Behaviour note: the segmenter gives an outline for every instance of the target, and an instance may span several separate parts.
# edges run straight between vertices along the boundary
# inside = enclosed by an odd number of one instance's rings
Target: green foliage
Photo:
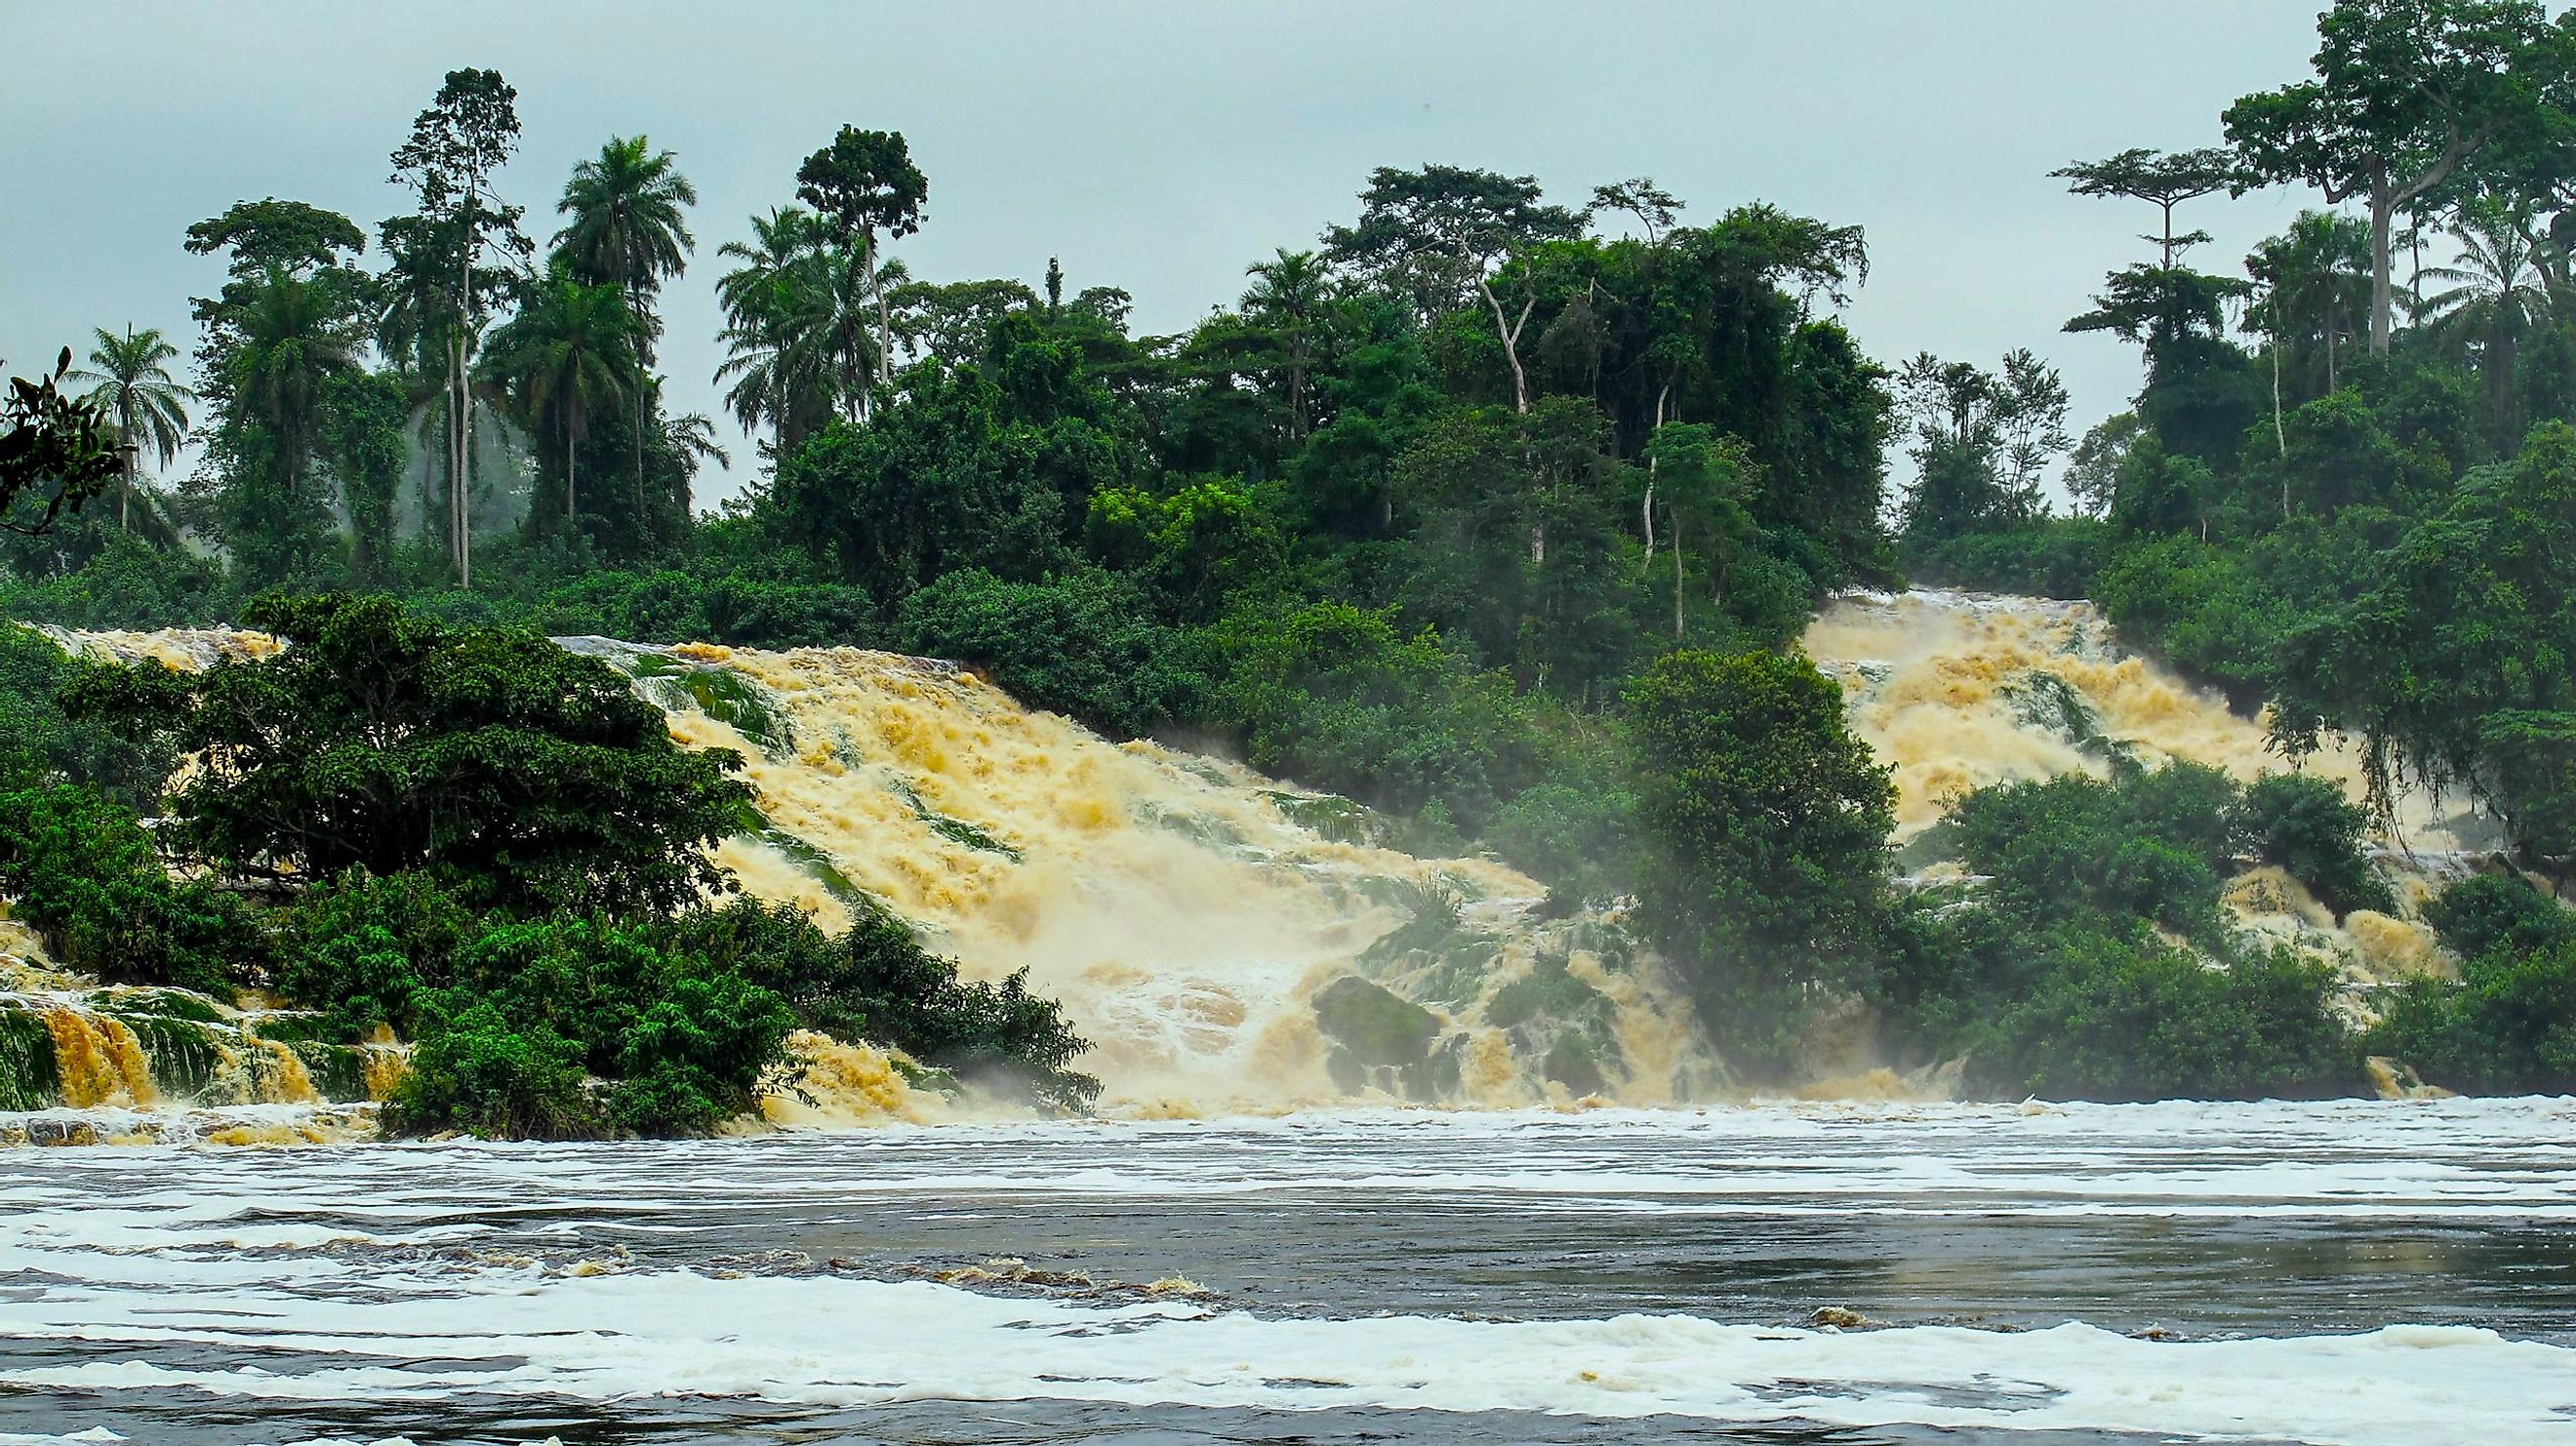
[[[1071,1069],[1071,1061],[1088,1047],[1064,1020],[1057,1004],[1028,993],[1024,970],[997,984],[959,980],[954,964],[925,952],[908,926],[862,896],[849,900],[854,922],[838,938],[825,935],[796,907],[745,900],[682,914],[671,925],[670,948],[704,961],[712,972],[738,971],[748,982],[774,992],[802,1025],[845,1039],[870,1041],[902,1050],[921,1062],[1070,1113],[1085,1110],[1099,1091],[1099,1081]]]
[[[2268,863],[2277,864],[2305,884],[2338,915],[2360,907],[2391,913],[2397,905],[2390,887],[2372,871],[2361,845],[2370,821],[2367,812],[2349,801],[2339,786],[2327,780],[2295,774],[2268,774],[2249,787],[2229,820],[2236,847]]]
[[[509,628],[455,628],[408,612],[388,598],[263,597],[244,618],[292,642],[271,659],[225,662],[193,675],[151,669],[90,676],[73,696],[82,709],[201,757],[201,766],[171,793],[176,845],[234,874],[322,881],[356,867],[383,877],[420,867],[446,871],[490,901],[674,908],[721,881],[699,848],[740,829],[748,819],[748,788],[725,776],[739,761],[729,754],[684,752],[671,743],[663,717],[608,666]]]
[[[2357,854],[2358,815],[2329,784],[2275,775],[2246,790],[2217,770],[2178,761],[2152,771],[2117,764],[2112,782],[2076,776],[1987,787],[1962,800],[1939,832],[1978,885],[1927,896],[1902,933],[1910,987],[1897,996],[1899,1029],[1933,1052],[1964,1055],[1975,1089],[2083,1098],[2238,1097],[2341,1092],[2352,1086],[2358,1060],[2326,1001],[2337,985],[2332,969],[2238,939],[2220,912],[2221,879],[2240,848],[2280,862],[2321,891],[2377,886]]]
[[[409,1132],[455,1129],[562,1139],[611,1132],[638,1134],[697,1133],[751,1107],[751,1089],[763,1069],[777,1061],[794,1018],[779,996],[733,969],[687,953],[667,952],[648,930],[575,918],[494,923],[458,948],[451,966],[457,984],[425,994],[419,1003],[423,1024],[411,1071],[391,1107],[394,1128]]]
[[[2050,518],[2020,529],[1965,532],[1923,547],[1915,557],[1914,577],[1919,581],[1950,587],[2068,599],[2095,597],[2097,576],[2111,552],[2115,538],[2107,524],[2084,518]]]
[[[0,623],[0,788],[61,781],[87,785],[113,801],[139,807],[153,800],[176,765],[175,755],[166,748],[135,744],[105,729],[67,717],[55,700],[56,694],[96,665],[69,655],[51,639],[29,629]]]
[[[2536,857],[2576,854],[2576,684],[2576,587],[2562,561],[2576,548],[2576,428],[2553,422],[2535,430],[2517,461],[2471,474],[2441,510],[2409,529],[2376,562],[2359,595],[2290,628],[2279,647],[2277,731],[2295,752],[2317,747],[2324,729],[2336,721],[2362,734],[2376,802],[2383,804],[2403,775],[2472,791],[2504,817],[2520,845]]]
[[[0,399],[0,530],[32,536],[48,532],[67,509],[75,514],[125,469],[124,455],[112,436],[107,404],[94,398],[74,398],[61,388],[73,355],[64,347],[52,372],[33,378],[9,377],[7,396]]]
[[[1547,753],[1538,706],[1501,674],[1480,671],[1428,629],[1405,637],[1389,615],[1340,604],[1315,604],[1281,614],[1240,613],[1223,620],[1209,640],[1228,671],[1217,687],[1220,713],[1242,721],[1248,761],[1322,791],[1344,794],[1391,811],[1410,814],[1436,801],[1464,828],[1479,832],[1505,800],[1542,778]]]
[[[1970,872],[1987,876],[1994,906],[2015,916],[2050,924],[2104,914],[2151,920],[2190,937],[2214,942],[2219,936],[2220,875],[2228,857],[2228,812],[2239,798],[2236,785],[2216,769],[2180,762],[2112,784],[2076,774],[1981,789],[1960,802],[1947,822],[1953,843]]]
[[[904,601],[894,628],[897,644],[911,653],[957,660],[986,671],[994,682],[1028,705],[1066,714],[1113,738],[1141,737],[1203,715],[1208,684],[1198,646],[1187,632],[1157,622],[1141,588],[1121,574],[1082,569],[1045,582],[1009,582],[977,569],[947,573]]]
[[[1895,794],[1889,772],[1846,726],[1841,690],[1801,656],[1681,652],[1660,659],[1628,692],[1628,726],[1644,819],[1660,854],[1643,893],[1669,952],[1693,987],[1712,1031],[1756,1069],[1774,1068],[1786,1058],[1806,1010],[1822,991],[1864,983],[1885,893]]]
[[[392,1133],[427,1133],[452,1129],[494,1138],[570,1139],[598,1134],[601,1125],[585,1089],[580,1047],[545,1024],[516,1019],[495,999],[438,1000],[456,1006],[451,1012],[443,1008],[417,1042],[404,1081],[386,1105],[385,1127]]]
[[[483,922],[452,887],[423,871],[381,877],[354,870],[307,892],[297,900],[277,979],[279,991],[302,1006],[323,1010],[336,1037],[355,1040],[381,1023],[405,1038],[418,1034],[426,994],[455,980],[457,952],[479,934]]]
[[[2428,1079],[2451,1088],[2489,1092],[2576,1094],[2576,912],[2543,896],[2520,879],[2481,875],[2452,884],[2425,912],[2446,944],[2463,957],[2459,981],[2413,980],[2396,992],[2365,1042],[2370,1051],[2401,1058]]]
[[[1984,972],[1981,993],[1954,1007],[1959,1025],[1950,1043],[1967,1054],[1972,1087],[1993,1093],[2118,1100],[2300,1096],[2349,1092],[2357,1071],[2354,1050],[2325,1004],[2336,983],[2332,968],[2281,952],[2246,955],[2220,967],[2135,929],[2089,920],[2027,932],[2001,913],[1977,908],[1953,920],[1941,946],[1959,952],[1959,969]]]
[[[200,880],[174,881],[164,869],[152,839],[132,811],[77,786],[58,784],[0,792],[0,894],[14,899],[13,912],[39,930],[56,962],[112,982],[172,985],[218,991],[260,979],[270,944],[237,899]]]

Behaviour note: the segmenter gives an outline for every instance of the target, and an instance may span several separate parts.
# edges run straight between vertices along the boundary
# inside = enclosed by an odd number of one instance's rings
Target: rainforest
[[[552,177],[519,158],[551,108],[498,69],[441,66],[381,142],[383,215],[290,198],[292,170],[157,237],[201,279],[183,330],[101,313],[80,336],[17,337],[0,438],[0,1142],[78,1162],[173,1146],[343,1146],[460,1210],[551,1293],[527,1308],[530,1340],[630,1307],[638,1365],[552,1345],[457,1346],[436,1290],[381,1300],[411,1360],[498,1353],[625,1401],[706,1369],[709,1399],[1191,1402],[1208,1439],[1256,1439],[1278,1413],[1454,1412],[1536,1441],[1551,1413],[1628,1417],[1600,1382],[1521,1393],[1513,1362],[1595,1350],[1645,1413],[1821,1430],[1921,1427],[2366,1441],[2545,1439],[2571,1323],[2528,1297],[2576,1281],[2565,1199],[2576,1024],[2576,22],[2531,0],[2339,0],[2316,18],[2313,58],[2202,116],[2198,149],[2114,148],[2030,178],[2145,232],[2047,332],[1993,355],[1883,352],[1852,313],[1890,259],[1863,217],[1667,189],[1606,150],[1586,182],[1411,158],[1352,172],[1343,205],[1275,238],[1180,330],[1138,324],[1145,275],[1070,273],[1027,215],[1028,276],[931,275],[945,146],[867,102],[760,164],[763,210],[717,216],[646,114]],[[1953,1216],[1982,1259],[2023,1253],[2054,1199],[2232,1202],[2192,1162],[2267,1155],[2300,1250],[2333,1251],[2329,1176],[2410,1219],[2489,1199],[2517,1230],[2424,1275],[2437,1318],[2299,1304],[2360,1264],[2289,1268],[2302,1334],[2264,1334],[2215,1254],[2163,1314],[2060,1312],[2081,1270],[1906,1314],[1890,1334],[2037,1329],[2040,1408],[1917,1360],[1932,1407],[1821,1406],[1789,1387],[1882,1370],[1841,1350],[1887,1322],[1826,1304],[1779,1337],[1591,1340],[1618,1319],[1715,1327],[1644,1275],[1523,1323],[1374,1276],[1270,1279],[1248,1262],[1318,1234],[1362,1180],[1439,1211],[1452,1188],[1571,1211],[1698,1210],[1657,1152],[1748,1149],[1732,1119],[1894,1216]],[[887,1217],[830,1261],[788,1215],[742,1221],[713,1260],[609,1257],[489,1221],[581,1161],[585,1240],[664,1217],[656,1164],[785,1161]],[[739,1371],[691,1346],[700,1283],[749,1278],[705,1329],[765,1340],[752,1283],[865,1313],[914,1309],[964,1356],[1010,1358],[1001,1310],[1051,1312],[1047,1347],[991,1380],[880,1360],[889,1395]],[[899,1246],[902,1190],[1056,1191],[1039,1140],[1098,1198],[1180,1212],[1075,1274],[1022,1258],[1098,1245]],[[86,1162],[0,1180],[30,1234],[0,1248],[0,1283],[95,1247],[84,1201],[148,1215],[150,1184]],[[0,1349],[0,1426],[150,1427],[90,1365]],[[2388,1351],[2378,1402],[2289,1423],[2256,1384],[2336,1339]],[[1227,1214],[1244,1302],[1190,1279],[1191,1140],[1269,1206]],[[316,1227],[447,1251],[429,1215],[383,1215],[338,1167],[286,1164]],[[444,1428],[413,1365],[384,1365],[367,1438],[517,1439],[544,1411]],[[2125,1380],[2169,1320],[2224,1390],[2097,1409],[2078,1380]],[[2111,415],[2081,416],[2051,346],[2101,334],[2131,348],[2133,392]],[[1364,1379],[1313,1331],[1425,1319],[1416,1374]],[[30,1340],[154,1339],[88,1295],[44,1292]],[[675,298],[709,292],[721,322],[712,377],[673,377]],[[306,1248],[247,1217],[151,1249]],[[132,1368],[206,1390],[220,1331]],[[2145,1173],[2095,1182],[2053,1152],[2061,1128]],[[2241,256],[2198,228],[2235,207],[2280,220]],[[1796,1217],[1800,1186],[1763,1174],[1726,1210]],[[1109,1319],[1172,1342],[1179,1353],[1078,1343]],[[1779,1354],[1722,1389],[1677,1363]],[[849,1426],[983,1440],[935,1413]],[[1977,1185],[1979,1128],[2016,1171]],[[1813,1124],[1867,1131],[1865,1169]],[[2397,1358],[2446,1343],[2459,1375]]]

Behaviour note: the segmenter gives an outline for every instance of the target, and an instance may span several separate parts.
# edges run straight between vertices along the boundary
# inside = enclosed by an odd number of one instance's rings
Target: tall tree
[[[72,379],[94,383],[90,396],[114,418],[125,456],[119,499],[119,529],[130,528],[131,500],[144,448],[151,448],[164,468],[174,459],[188,432],[186,405],[195,395],[172,376],[165,365],[180,355],[155,327],[138,332],[129,324],[121,336],[97,328],[88,368],[70,374]]]
[[[2238,179],[2236,159],[2225,150],[2209,148],[2173,153],[2134,148],[2097,162],[2080,162],[2050,173],[2053,178],[2069,180],[2072,194],[2095,197],[2120,197],[2146,201],[2159,207],[2161,222],[2159,236],[2145,238],[2160,245],[2163,269],[2173,269],[2178,249],[2207,239],[2205,232],[2177,236],[2173,228],[2173,212],[2179,204],[2226,190]]]
[[[1480,297],[1489,309],[1513,380],[1516,412],[1530,411],[1529,387],[1518,344],[1538,297],[1532,289],[1514,319],[1493,289],[1494,272],[1508,257],[1548,241],[1569,240],[1583,233],[1581,214],[1544,203],[1535,177],[1508,177],[1489,171],[1435,164],[1414,171],[1378,167],[1361,193],[1361,213],[1355,225],[1330,227],[1323,237],[1325,254],[1337,266],[1410,292],[1427,325],[1438,313]]]
[[[644,502],[644,444],[652,395],[647,376],[660,324],[651,304],[662,282],[682,275],[694,245],[682,212],[697,202],[695,187],[678,172],[672,151],[652,152],[647,136],[611,137],[596,158],[579,162],[556,209],[569,219],[554,241],[579,282],[620,288],[634,322],[628,341],[632,374],[629,396],[634,424],[634,489],[639,509]]]
[[[568,526],[578,526],[577,458],[579,444],[588,437],[592,413],[603,404],[625,400],[641,411],[641,399],[625,390],[628,377],[641,377],[632,363],[643,328],[627,306],[624,291],[610,283],[586,283],[561,263],[531,288],[516,315],[493,332],[480,369],[512,399],[522,416],[541,435],[550,430],[559,441],[564,465],[564,515]]]
[[[743,263],[718,280],[718,294],[729,321],[720,338],[729,352],[715,379],[733,379],[726,401],[745,428],[772,427],[774,455],[783,460],[839,409],[853,422],[863,415],[877,358],[869,323],[870,282],[863,253],[839,245],[813,214],[790,206],[753,219],[754,240],[726,243],[718,253]],[[893,289],[891,272],[876,277]]]
[[[2275,352],[2301,390],[2301,402],[2334,390],[2340,383],[2342,341],[2366,333],[2373,292],[2367,224],[2356,218],[2328,212],[2303,211],[2281,235],[2264,240],[2246,257],[2245,268],[2262,290],[2247,317],[2247,325],[2271,336]]]
[[[1679,199],[1657,186],[1650,178],[1642,176],[1594,188],[1590,212],[1613,211],[1634,217],[1645,234],[1648,247],[1657,246],[1663,233],[1672,229],[1684,204]]]
[[[1305,437],[1309,427],[1308,377],[1315,360],[1322,315],[1330,297],[1328,278],[1316,252],[1278,249],[1271,260],[1253,263],[1246,272],[1255,282],[1240,299],[1245,316],[1277,337],[1292,441]]]
[[[2445,288],[2422,299],[2419,316],[2447,345],[2474,352],[2477,369],[2487,388],[2491,440],[2508,453],[2523,431],[2514,385],[2521,342],[2545,323],[2552,310],[2552,289],[2540,264],[2526,205],[2480,198],[2462,205],[2448,228],[2461,247],[2455,264],[2423,268],[2421,275]]]
[[[2241,98],[2223,113],[2226,133],[2254,178],[2314,184],[2331,203],[2360,198],[2368,210],[2372,264],[2371,349],[2384,355],[2390,342],[2392,235],[2395,217],[2447,182],[2492,143],[2539,128],[2546,92],[2566,65],[2565,47],[2537,0],[2339,0],[2319,21],[2321,44],[2313,59],[2317,79]]]
[[[251,297],[239,317],[240,342],[232,357],[230,381],[233,396],[261,429],[269,484],[237,500],[245,516],[256,516],[261,549],[282,549],[260,566],[271,571],[300,560],[321,510],[321,499],[309,493],[307,482],[326,420],[327,390],[333,380],[355,371],[364,337],[323,281],[273,272]]]
[[[928,180],[910,159],[907,141],[900,132],[864,131],[844,125],[830,145],[808,156],[798,171],[798,198],[823,218],[846,249],[855,240],[878,314],[877,382],[890,379],[891,317],[877,259],[879,230],[891,241],[918,231]]]
[[[493,176],[515,151],[521,129],[515,108],[516,92],[495,69],[461,69],[448,72],[431,106],[417,115],[409,139],[392,153],[392,183],[408,187],[417,197],[420,219],[431,224],[414,235],[415,242],[443,242],[443,277],[454,278],[445,306],[443,363],[448,386],[449,516],[453,556],[459,587],[471,587],[471,547],[468,493],[471,477],[473,408],[469,361],[484,324],[491,286],[477,286],[477,267],[496,252],[524,259],[534,250],[518,227],[524,208],[503,204],[492,189]]]

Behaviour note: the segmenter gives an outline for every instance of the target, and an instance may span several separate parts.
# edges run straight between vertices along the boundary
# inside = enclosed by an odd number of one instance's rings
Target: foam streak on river
[[[1246,1121],[987,1125],[610,1146],[474,1145],[224,1152],[113,1148],[0,1157],[0,1435],[148,1441],[839,1441],[1733,1440],[1837,1442],[2255,1440],[2427,1446],[2576,1440],[2576,1100],[2095,1107],[1779,1105],[1699,1111],[1355,1112]],[[1819,1329],[1818,1307],[1856,1311],[1883,1325]]]

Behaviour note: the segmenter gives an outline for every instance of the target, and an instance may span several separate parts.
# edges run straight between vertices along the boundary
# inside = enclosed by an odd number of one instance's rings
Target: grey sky
[[[1753,198],[1868,230],[1873,275],[1847,316],[1870,353],[1892,363],[1920,349],[1985,361],[2027,344],[2063,366],[2080,427],[2121,406],[2138,382],[2134,348],[2058,332],[2110,268],[2144,256],[2150,207],[2068,197],[2047,170],[2133,145],[2184,147],[2218,140],[2217,112],[2235,95],[2296,79],[2314,47],[2314,3],[1815,0],[1664,4],[1510,0],[1395,4],[493,4],[44,4],[5,0],[10,77],[0,107],[0,354],[24,372],[98,325],[160,325],[189,346],[186,297],[212,291],[220,267],[179,249],[183,228],[239,199],[275,195],[342,210],[368,227],[402,207],[385,159],[451,66],[495,66],[518,87],[526,142],[502,185],[546,225],[568,169],[612,133],[648,132],[699,186],[697,267],[666,294],[672,404],[718,415],[714,247],[746,234],[745,216],[791,199],[794,165],[844,122],[905,131],[932,185],[925,229],[896,252],[924,279],[1011,275],[1035,283],[1058,254],[1072,287],[1113,283],[1135,293],[1140,330],[1171,331],[1242,291],[1244,265],[1346,218],[1369,167],[1437,160],[1536,174],[1558,200],[1581,201],[1594,183],[1644,173],[1685,198],[1699,220]],[[2223,271],[2312,199],[2277,191],[2188,207],[2180,223],[2217,234],[2199,260]],[[702,505],[740,485],[751,459],[739,446],[733,476],[701,478]]]

